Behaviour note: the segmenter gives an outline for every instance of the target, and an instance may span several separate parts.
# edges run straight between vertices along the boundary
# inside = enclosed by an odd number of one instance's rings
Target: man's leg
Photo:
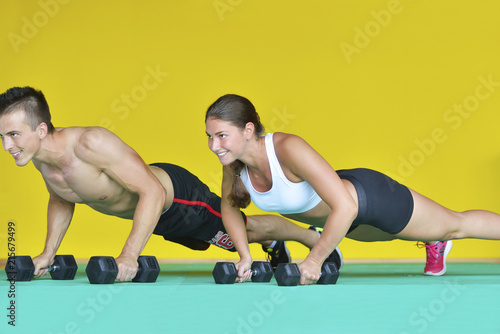
[[[247,216],[247,223],[246,227],[247,231],[247,237],[249,242],[257,242],[267,246],[273,241],[295,241],[300,243],[309,248],[312,248],[316,243],[320,236],[314,231],[299,226],[280,216],[274,215],[255,215],[253,216]]]
[[[268,253],[271,264],[275,267],[280,263],[290,262],[291,260],[288,250],[286,247],[286,241],[297,241],[310,249],[315,245],[319,238],[322,230],[313,226],[306,228],[301,227],[280,216],[274,215],[257,215],[247,217],[247,237],[250,242],[257,242],[263,244],[263,250]],[[338,246],[330,255],[325,262],[334,262],[339,270],[342,266],[343,262],[342,254]]]

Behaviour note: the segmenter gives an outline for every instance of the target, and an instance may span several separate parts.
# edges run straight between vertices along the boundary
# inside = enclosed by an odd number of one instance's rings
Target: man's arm
[[[79,144],[75,148],[75,153],[81,160],[98,168],[109,177],[127,190],[138,195],[139,199],[134,215],[132,229],[119,257],[116,259],[119,271],[117,278],[122,281],[132,279],[136,275],[138,266],[137,259],[151,236],[162,212],[166,197],[166,192],[160,182],[150,170],[148,166],[135,151],[118,137],[104,128],[88,128],[85,133],[81,136]]]
[[[47,233],[45,245],[43,253],[33,259],[35,267],[34,276],[39,277],[48,273],[47,269],[40,269],[50,265],[53,263],[56,253],[69,226],[73,216],[75,204],[67,201],[56,195],[51,188],[46,182],[47,189],[50,195],[47,214]]]

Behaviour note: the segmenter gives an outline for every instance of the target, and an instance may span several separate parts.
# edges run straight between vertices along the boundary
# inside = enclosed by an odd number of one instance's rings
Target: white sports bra
[[[272,185],[271,189],[265,192],[258,192],[253,186],[249,177],[247,166],[242,170],[240,177],[244,185],[249,193],[254,204],[262,210],[269,212],[277,212],[281,214],[286,214],[303,213],[313,208],[322,200],[309,183],[305,181],[295,183],[288,180],[282,170],[274,150],[273,133],[265,135],[265,145],[271,171],[272,179]]]

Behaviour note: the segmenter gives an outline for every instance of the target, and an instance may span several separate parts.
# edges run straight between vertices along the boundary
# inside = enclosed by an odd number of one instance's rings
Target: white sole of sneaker
[[[447,269],[446,261],[447,257],[447,256],[451,250],[453,242],[450,240],[448,240],[446,245],[443,257],[443,269],[440,271],[436,273],[428,271],[429,272],[424,272],[425,275],[432,276],[441,276],[445,274]]]
[[[286,241],[284,241],[284,245],[285,251],[290,261],[289,261],[291,264],[292,260],[288,247],[287,249]]]
[[[336,247],[335,251],[336,250],[338,252],[340,260],[340,268],[338,268],[339,272],[343,266],[343,257],[342,253],[339,248],[340,247]]]

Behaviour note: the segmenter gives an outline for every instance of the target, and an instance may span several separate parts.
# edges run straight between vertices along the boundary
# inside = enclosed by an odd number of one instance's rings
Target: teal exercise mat
[[[12,285],[7,281],[4,272],[0,272],[0,307],[4,314],[0,323],[0,333],[161,333],[268,333],[272,332],[303,333],[435,333],[439,332],[470,333],[480,330],[486,333],[500,333],[500,264],[486,263],[450,263],[446,275],[439,277],[423,276],[423,264],[345,264],[336,285],[285,287],[278,287],[274,278],[268,283],[251,283],[220,285],[214,284],[211,272],[214,264],[161,264],[162,271],[156,283],[117,282],[109,285],[90,285],[81,264],[74,281],[53,281],[49,277],[27,282],[18,282]],[[14,326],[9,323],[9,309],[13,304]],[[9,291],[16,296],[9,298]]]

